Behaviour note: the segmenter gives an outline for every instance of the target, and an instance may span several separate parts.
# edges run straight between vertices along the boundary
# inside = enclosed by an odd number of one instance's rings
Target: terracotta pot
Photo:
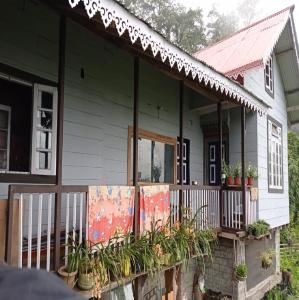
[[[253,177],[247,177],[247,184],[248,186],[252,186],[254,181]]]
[[[66,272],[66,266],[63,266],[58,269],[58,273],[60,276],[64,281],[70,288],[73,288],[75,284],[75,279],[78,272],[79,271],[77,271],[70,273]]]
[[[234,184],[238,186],[241,184],[240,177],[238,176],[236,176],[234,180]]]
[[[82,290],[91,290],[93,288],[94,284],[93,273],[91,272],[79,272],[78,281],[78,287]]]
[[[233,179],[232,175],[231,177],[230,175],[227,179],[227,184],[230,186],[234,184]]]

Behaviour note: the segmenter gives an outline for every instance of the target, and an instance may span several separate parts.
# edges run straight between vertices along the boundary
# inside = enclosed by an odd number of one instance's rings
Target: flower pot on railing
[[[247,185],[249,186],[253,186],[254,180],[255,179],[251,176],[249,177],[247,177]]]
[[[237,186],[241,185],[241,181],[239,176],[236,176],[234,179],[234,184]]]
[[[228,186],[232,186],[234,183],[234,181],[233,176],[228,176],[227,181]]]

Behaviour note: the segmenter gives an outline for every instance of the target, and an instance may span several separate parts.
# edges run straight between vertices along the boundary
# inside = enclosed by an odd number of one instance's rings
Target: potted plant
[[[226,177],[227,183],[228,186],[232,186],[234,184],[233,179],[233,171],[231,167],[232,166],[229,166],[224,160],[223,163],[222,176],[221,174],[223,181]]]
[[[272,249],[268,249],[262,253],[261,257],[261,261],[262,267],[263,269],[267,269],[271,266],[273,262],[274,250]]]
[[[81,245],[73,243],[69,245],[69,252],[67,256],[65,257],[66,263],[66,264],[58,269],[58,273],[63,280],[64,280],[69,287],[73,288],[75,284],[75,280],[78,272],[78,268],[81,249]]]
[[[249,186],[253,186],[254,180],[256,180],[258,177],[256,166],[255,168],[253,165],[249,164],[246,171],[247,179],[247,185]]]
[[[91,258],[87,256],[84,256],[80,261],[79,266],[78,285],[78,287],[82,290],[91,290],[94,286],[95,281],[94,280],[94,268],[93,270],[94,264]]]
[[[270,225],[267,222],[263,220],[259,220],[248,226],[248,228],[247,232],[249,236],[252,236],[258,239],[265,235],[269,234]]]
[[[240,175],[241,177],[241,166],[239,162],[235,167],[233,172],[234,178],[234,183],[237,187],[238,186],[241,184]]]
[[[133,238],[130,233],[126,234],[115,235],[116,256],[116,260],[119,266],[119,273],[120,277],[128,278],[131,274],[131,266],[135,271],[136,269],[137,253],[136,246],[134,242]]]
[[[234,269],[236,279],[239,281],[245,281],[247,279],[247,275],[248,271],[246,264],[242,263],[238,264],[237,264]]]

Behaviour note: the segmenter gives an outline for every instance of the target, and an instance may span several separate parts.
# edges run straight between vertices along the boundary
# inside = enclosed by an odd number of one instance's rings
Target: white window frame
[[[11,107],[4,105],[0,104],[0,110],[9,112],[8,113],[8,118],[7,135],[7,150],[6,148],[7,154],[7,158],[6,169],[0,169],[0,172],[4,172],[9,170],[10,152],[10,140],[11,122]]]
[[[34,93],[33,108],[32,136],[31,169],[31,173],[39,175],[56,175],[56,154],[57,132],[57,115],[58,97],[57,88],[55,87],[38,84],[34,84],[34,90],[33,95]],[[43,151],[37,148],[37,133],[38,129],[37,122],[37,115],[39,108],[39,103],[41,103],[41,92],[47,92],[53,94],[53,110],[52,129],[51,148],[50,152],[52,153],[51,158],[51,168],[46,170],[37,168],[38,152]]]
[[[265,77],[265,86],[266,90],[273,94],[274,90],[274,82],[273,65],[273,57],[271,56],[265,65],[265,71],[264,69]],[[268,81],[268,85],[267,83],[267,79],[269,79]],[[268,68],[268,72],[267,70]]]
[[[268,170],[269,190],[283,191],[283,154],[282,133],[282,126],[276,122],[271,119],[268,119]],[[273,128],[276,128],[276,132],[274,132]]]

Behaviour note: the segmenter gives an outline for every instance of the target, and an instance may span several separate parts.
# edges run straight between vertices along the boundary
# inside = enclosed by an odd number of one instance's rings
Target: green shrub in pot
[[[66,283],[69,287],[73,288],[75,284],[77,273],[78,275],[78,269],[81,252],[81,245],[79,244],[75,241],[74,241],[68,245],[68,254],[65,258],[66,264],[58,269],[58,273],[60,276]]]
[[[237,264],[234,269],[236,279],[239,281],[245,281],[247,277],[248,272],[248,268],[247,268],[246,264],[242,263],[238,264]]]

